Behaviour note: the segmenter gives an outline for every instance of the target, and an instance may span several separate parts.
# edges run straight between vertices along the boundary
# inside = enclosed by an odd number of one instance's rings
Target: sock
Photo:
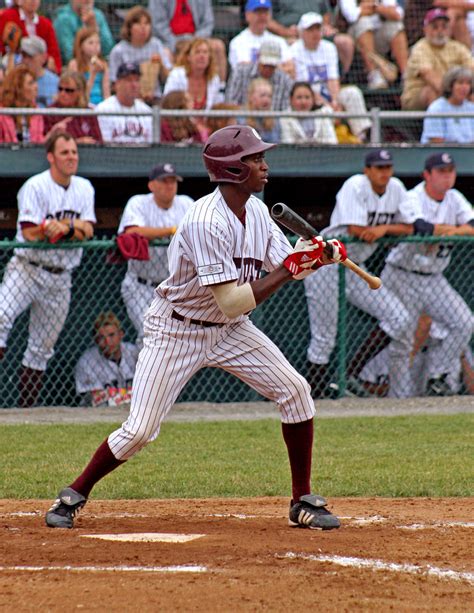
[[[362,344],[360,348],[351,360],[346,374],[349,376],[357,377],[369,360],[383,349],[390,343],[391,339],[380,327],[376,327]]]
[[[20,393],[19,404],[19,408],[26,408],[33,407],[36,403],[42,387],[42,380],[44,371],[34,369],[24,366],[22,366],[20,373],[19,389]]]
[[[95,452],[89,463],[79,477],[69,486],[77,492],[81,494],[86,498],[89,496],[90,492],[95,484],[106,475],[126,461],[117,460],[110,450],[107,439],[105,439]]]
[[[313,438],[313,419],[302,422],[293,424],[282,423],[282,431],[284,440],[287,447],[292,477],[292,497],[294,502],[297,502],[301,496],[311,493],[311,469]]]
[[[324,397],[326,391],[329,383],[328,370],[328,364],[319,364],[308,362],[308,371],[307,380],[311,387],[311,394],[313,398],[320,398]]]

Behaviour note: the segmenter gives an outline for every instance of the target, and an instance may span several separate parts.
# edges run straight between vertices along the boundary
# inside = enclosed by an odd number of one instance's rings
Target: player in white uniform
[[[150,173],[148,182],[149,194],[133,196],[126,205],[121,220],[118,233],[137,233],[150,240],[171,237],[193,201],[188,195],[177,195],[178,182],[183,181],[171,163],[155,166]],[[127,271],[121,286],[122,297],[126,306],[128,315],[138,333],[137,341],[140,345],[143,332],[143,317],[154,296],[154,289],[169,275],[167,247],[151,247],[149,251],[150,259],[146,261],[130,259],[128,262]]]
[[[399,179],[393,177],[393,162],[389,150],[377,149],[366,154],[364,174],[357,174],[348,179],[337,194],[335,207],[331,216],[330,226],[323,232],[328,235],[354,235],[365,242],[348,245],[348,256],[361,266],[377,249],[376,240],[386,235],[403,235],[412,234],[415,215],[409,203],[405,203],[406,189]],[[357,375],[369,359],[377,352],[390,343],[390,396],[405,397],[409,395],[410,385],[407,356],[410,349],[410,340],[408,330],[408,313],[400,299],[384,286],[374,293],[359,276],[348,274],[346,278],[346,296],[350,303],[376,318],[380,323],[352,359],[348,369],[348,375],[353,383],[357,383]],[[329,383],[328,362],[336,341],[338,313],[338,271],[336,267],[329,267],[322,270],[315,283],[309,276],[305,281],[305,289],[308,305],[311,334],[311,339],[307,355],[309,362],[310,382],[316,395],[323,396]]]
[[[17,248],[5,271],[0,291],[0,359],[5,352],[8,336],[18,316],[31,306],[27,346],[23,357],[20,378],[20,407],[34,406],[40,391],[42,376],[54,352],[54,348],[64,325],[69,309],[71,290],[71,271],[80,264],[83,249],[33,249]],[[49,169],[28,179],[18,193],[18,215],[16,241],[23,243],[41,241],[82,241],[92,237],[95,219],[94,204],[94,189],[89,181],[75,175],[78,167],[78,151],[74,138],[67,133],[57,132],[48,140],[46,147]]]
[[[447,242],[437,244],[401,243],[391,250],[382,273],[383,285],[400,299],[409,315],[409,324],[412,335],[422,311],[448,330],[449,334],[441,342],[430,349],[427,393],[432,393],[436,389],[439,396],[450,392],[446,379],[453,363],[460,361],[461,353],[471,339],[473,328],[473,314],[466,302],[449,283],[443,273],[449,265],[453,245]],[[404,206],[413,211],[417,220],[414,226],[415,234],[441,236],[474,235],[474,218],[472,206],[458,190],[453,189],[456,179],[456,170],[454,161],[448,153],[433,153],[425,160],[424,181],[408,192]]]
[[[203,157],[211,180],[220,183],[214,192],[200,199],[189,209],[169,247],[170,276],[157,288],[156,297],[146,314],[144,346],[140,353],[134,380],[130,415],[126,422],[103,442],[81,475],[68,487],[62,490],[46,517],[47,526],[72,528],[75,513],[83,506],[94,484],[106,474],[130,458],[148,443],[157,438],[163,420],[187,382],[202,367],[217,367],[234,374],[265,397],[276,402],[281,414],[283,436],[287,446],[292,476],[292,500],[289,517],[290,526],[329,529],[340,527],[339,520],[326,509],[324,498],[310,493],[314,406],[307,381],[294,369],[273,342],[252,324],[247,314],[292,278],[301,279],[323,264],[346,258],[344,246],[335,240],[333,259],[328,261],[323,254],[323,242],[318,238],[299,240],[293,251],[285,236],[272,220],[265,205],[251,194],[261,192],[268,180],[268,166],[264,158],[265,151],[275,146],[263,142],[255,129],[233,125],[214,132],[204,146]],[[260,278],[261,270],[269,273]]]
[[[123,341],[124,334],[120,322],[115,314],[111,312],[100,313],[94,323],[94,340],[96,345],[86,350],[80,358],[76,366],[75,373],[76,392],[82,396],[81,404],[87,406],[116,406],[130,401],[133,377],[139,350],[134,344]]]

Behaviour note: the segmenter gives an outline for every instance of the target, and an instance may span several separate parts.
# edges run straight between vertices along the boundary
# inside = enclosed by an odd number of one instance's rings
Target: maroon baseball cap
[[[434,8],[429,10],[426,14],[424,18],[423,24],[424,26],[428,25],[437,19],[443,19],[449,21],[449,18],[447,13],[444,9],[440,8]]]

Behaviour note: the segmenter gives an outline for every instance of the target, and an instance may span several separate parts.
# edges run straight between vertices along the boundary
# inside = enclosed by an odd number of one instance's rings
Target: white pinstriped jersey
[[[106,358],[100,351],[98,347],[92,347],[84,352],[77,363],[75,370],[76,393],[80,394],[96,390],[102,390],[108,387],[126,387],[131,385],[135,370],[138,353],[137,347],[131,343],[125,342],[121,342],[121,358],[120,363]]]
[[[153,193],[133,196],[126,204],[118,230],[119,235],[129,226],[150,227],[169,227],[178,226],[187,211],[194,201],[187,195],[176,195],[170,209],[163,209],[156,204]],[[141,278],[151,281],[156,281],[156,285],[167,277],[169,273],[167,253],[167,247],[151,247],[149,251],[150,261],[129,260],[127,271]]]
[[[406,200],[410,208],[414,209],[416,213],[416,218],[421,218],[428,222],[435,224],[462,225],[470,222],[474,218],[472,205],[466,199],[462,193],[455,189],[450,189],[441,202],[434,200],[427,195],[425,188],[425,183],[423,182],[408,192]],[[430,273],[441,273],[449,266],[451,251],[454,244],[446,243],[429,244],[411,243],[401,243],[392,250],[387,258],[387,262],[410,271]]]
[[[412,224],[416,219],[413,204],[406,200],[406,189],[403,184],[398,178],[392,177],[387,186],[385,193],[381,196],[375,193],[367,176],[362,174],[357,174],[346,180],[336,196],[336,204],[331,216],[330,225],[324,232],[327,236],[332,235],[346,235],[348,225],[369,226],[374,226],[395,223],[401,223]],[[353,261],[361,263],[368,259],[377,248],[377,244],[364,244],[348,244],[348,255]]]
[[[35,224],[40,224],[46,219],[77,219],[86,220],[94,223],[96,220],[94,208],[94,189],[89,180],[78,176],[72,176],[70,184],[67,189],[54,182],[49,169],[28,179],[18,192],[18,215],[16,241],[21,242],[26,242],[21,230],[21,222],[29,222]],[[25,249],[15,249],[15,254],[45,265],[53,266],[71,270],[79,265],[83,249],[51,250]]]
[[[168,252],[170,275],[156,290],[157,294],[173,304],[177,312],[186,317],[220,323],[230,322],[218,307],[208,286],[236,280],[239,285],[256,280],[262,271],[270,272],[278,267],[293,249],[283,233],[272,220],[264,203],[253,195],[246,203],[246,223],[245,227],[227,205],[220,191],[217,187],[214,192],[198,200],[190,209],[182,221],[170,245]],[[153,316],[153,303],[148,313]]]

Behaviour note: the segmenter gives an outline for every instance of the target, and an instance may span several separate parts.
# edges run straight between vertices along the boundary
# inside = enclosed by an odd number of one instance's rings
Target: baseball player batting
[[[144,318],[144,346],[140,353],[134,380],[129,418],[101,444],[81,475],[61,492],[46,516],[46,524],[51,527],[72,528],[76,512],[84,505],[95,483],[158,437],[161,424],[187,382],[202,367],[217,367],[233,374],[278,406],[281,416],[283,437],[287,447],[292,477],[292,497],[289,513],[289,525],[330,530],[340,526],[339,519],[328,510],[324,497],[311,493],[311,467],[314,406],[307,381],[295,370],[274,343],[250,322],[248,314],[287,282],[304,278],[326,264],[342,261],[346,256],[345,247],[338,241],[331,241],[334,256],[330,260],[323,252],[326,243],[318,237],[298,240],[294,249],[272,219],[264,203],[253,195],[262,191],[268,180],[269,168],[265,160],[265,152],[276,145],[264,143],[253,127],[233,125],[219,130],[210,136],[203,149],[203,159],[212,182],[219,183],[215,190],[192,205],[180,225],[169,246],[170,276],[157,288],[155,298]],[[261,271],[269,273],[261,278]]]

